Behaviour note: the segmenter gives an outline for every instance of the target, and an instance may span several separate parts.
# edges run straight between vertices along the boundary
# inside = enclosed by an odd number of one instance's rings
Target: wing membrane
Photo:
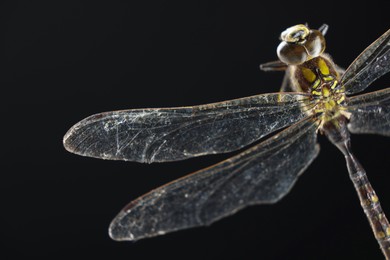
[[[390,136],[390,88],[389,88],[373,92],[366,94],[353,97],[349,99],[348,106],[348,110],[352,113],[348,127],[351,133],[364,133],[379,134],[387,136]]]
[[[380,37],[363,51],[356,59],[348,68],[343,76],[341,81],[345,88],[347,94],[352,94],[363,91],[366,88],[373,82],[380,77],[386,73],[390,70],[390,29]]]
[[[299,176],[308,166],[317,155],[320,147],[316,144],[316,131],[317,125],[310,117],[290,127],[271,138],[231,158],[213,166],[199,171],[156,189],[132,202],[124,208],[112,222],[110,228],[110,236],[116,240],[135,240],[158,235],[177,230],[198,226],[207,225],[221,218],[234,213],[246,206],[256,204],[274,203],[282,198],[291,188]]]
[[[302,102],[309,102],[307,94],[299,93],[275,93],[255,96],[217,103],[190,107],[145,109],[139,109],[108,112],[91,116],[79,122],[68,131],[64,138],[64,146],[70,151],[80,155],[106,159],[135,161],[140,162],[158,162],[180,160],[206,154],[229,152],[243,147],[276,130],[296,122],[307,115],[301,110]]]

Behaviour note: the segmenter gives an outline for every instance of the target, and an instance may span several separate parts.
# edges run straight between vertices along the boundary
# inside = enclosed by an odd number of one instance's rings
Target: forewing
[[[81,121],[72,127],[64,137],[64,145],[67,150],[80,155],[105,159],[134,161],[141,162],[158,162],[180,160],[200,155],[229,152],[243,147],[257,140],[265,135],[295,122],[306,116],[301,107],[303,102],[309,102],[307,94],[297,93],[277,93],[260,95],[223,102],[190,107],[145,109],[138,109],[109,112],[93,115]]]
[[[364,50],[348,68],[342,77],[341,81],[345,88],[347,94],[352,94],[363,91],[366,88],[373,82],[380,77],[386,73],[390,70],[390,30],[385,33],[369,46]]]
[[[390,136],[390,88],[389,88],[373,92],[366,94],[353,97],[348,100],[348,111],[351,112],[351,116],[350,121],[348,125],[350,132],[355,133],[362,133],[379,134],[387,136]]]
[[[191,227],[207,225],[221,218],[232,214],[248,205],[272,203],[276,202],[288,193],[300,174],[304,171],[317,155],[320,147],[316,144],[316,131],[317,125],[310,117],[290,127],[275,136],[225,161],[182,178],[154,190],[128,204],[116,217],[110,225],[110,236],[116,240],[137,240]]]

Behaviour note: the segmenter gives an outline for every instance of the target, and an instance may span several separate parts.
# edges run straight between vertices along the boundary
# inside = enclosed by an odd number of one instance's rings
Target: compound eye
[[[304,45],[305,46],[308,53],[312,58],[317,57],[323,53],[325,49],[326,45],[324,36],[323,35],[320,31],[316,30],[311,30]]]
[[[304,46],[299,44],[289,43],[284,41],[279,44],[279,45],[277,49],[277,54],[280,60],[285,63],[289,65],[298,65],[303,63],[307,60],[308,56]]]

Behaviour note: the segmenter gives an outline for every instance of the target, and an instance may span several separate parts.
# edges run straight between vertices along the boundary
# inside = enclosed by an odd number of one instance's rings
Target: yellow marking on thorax
[[[387,227],[386,230],[386,235],[389,236],[390,236],[390,227]]]
[[[312,87],[314,89],[315,89],[320,85],[321,81],[318,77],[313,84]]]
[[[325,88],[322,88],[322,95],[325,97],[329,97],[330,96],[330,92],[328,88],[327,87],[323,87]]]
[[[334,89],[337,85],[338,81],[336,80],[335,80],[332,85],[331,88],[332,89]]]
[[[314,95],[320,96],[323,94],[319,91],[313,90],[311,93]]]
[[[329,100],[329,101],[324,103],[326,111],[327,110],[331,110],[336,106],[336,102],[333,100]]]
[[[329,75],[330,71],[329,73],[329,68],[326,63],[321,57],[318,61],[318,66],[321,73],[325,76]]]
[[[342,96],[337,100],[337,104],[341,104],[345,99],[345,96],[344,95]]]
[[[324,76],[323,79],[326,83],[327,82],[334,80],[333,76]]]
[[[308,69],[309,68],[302,67],[301,69],[303,76],[309,83],[313,83],[316,79],[317,78],[315,74],[312,70]]]

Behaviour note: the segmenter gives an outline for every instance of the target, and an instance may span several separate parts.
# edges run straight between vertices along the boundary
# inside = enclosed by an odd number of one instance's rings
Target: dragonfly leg
[[[268,71],[285,71],[285,73],[280,90],[280,92],[289,92],[294,91],[293,87],[292,86],[291,78],[290,74],[291,74],[290,70],[287,65],[279,60],[276,61],[268,62],[260,65],[260,69],[267,72]]]
[[[290,73],[291,75],[290,69],[287,69],[283,78],[282,85],[281,84],[280,92],[289,92],[294,91],[292,84],[291,78]]]
[[[259,68],[263,71],[285,71],[288,67],[288,65],[279,60],[275,60],[275,61],[268,62],[266,63],[260,64]]]

